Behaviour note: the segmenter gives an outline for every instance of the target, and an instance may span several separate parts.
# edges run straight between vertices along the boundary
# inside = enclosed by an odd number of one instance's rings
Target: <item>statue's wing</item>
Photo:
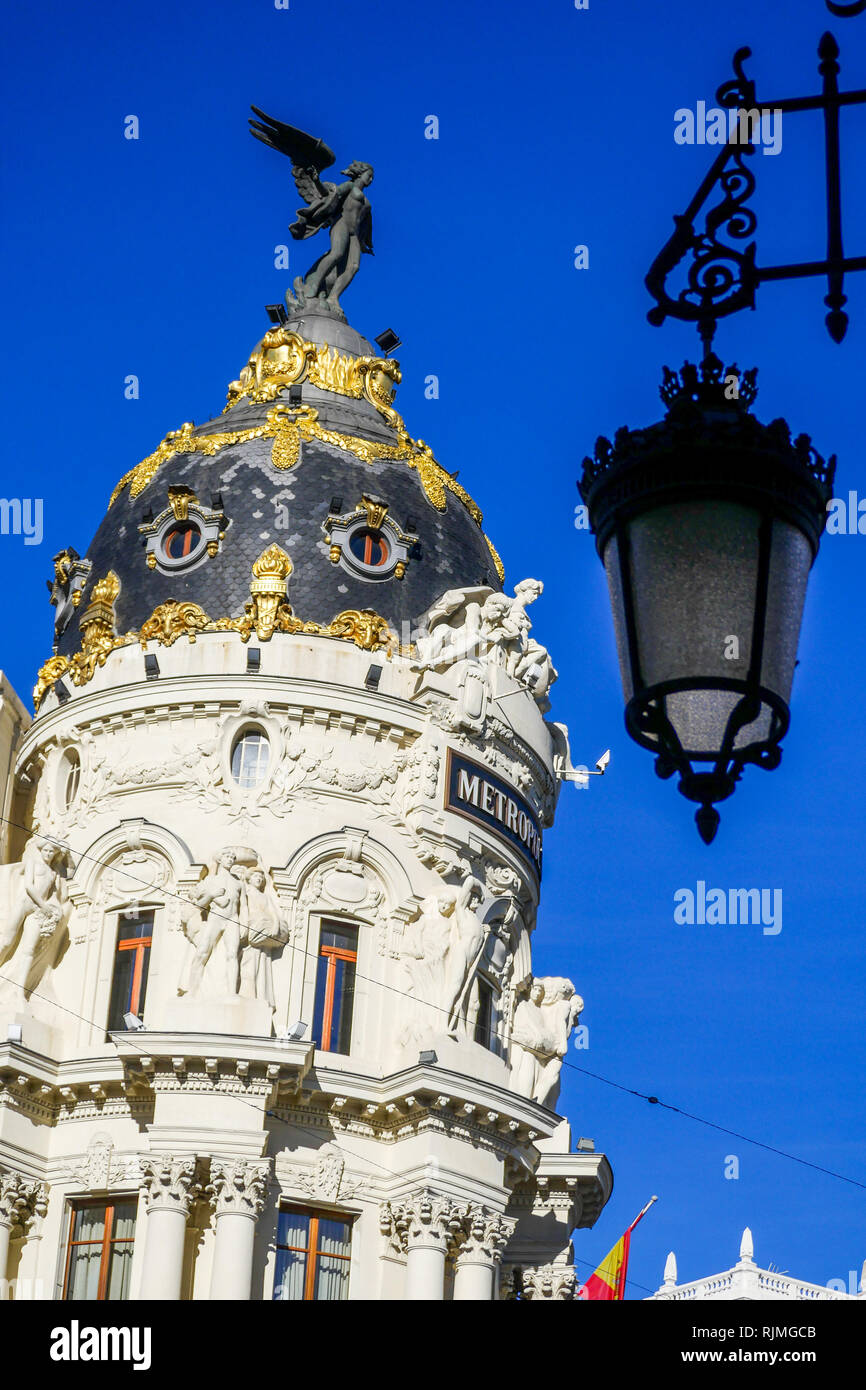
[[[268,116],[253,105],[252,110],[260,120],[249,119],[250,129],[255,138],[288,157],[293,165],[318,173],[329,167],[335,162],[336,156],[323,140],[311,136],[305,132]]]
[[[312,207],[316,207],[334,191],[336,186],[330,183],[320,181],[314,168],[293,165],[292,172],[297,189],[306,204]]]

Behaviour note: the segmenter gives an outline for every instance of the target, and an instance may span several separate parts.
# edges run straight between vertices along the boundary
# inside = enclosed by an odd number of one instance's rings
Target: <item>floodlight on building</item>
[[[366,689],[377,691],[383,670],[381,665],[374,663],[369,666],[364,682]]]
[[[22,1024],[12,1023],[7,1025],[7,1042],[22,1043],[23,1037]]]
[[[261,652],[260,648],[254,647],[247,648],[246,667],[247,673],[254,674],[259,674],[261,667]]]
[[[54,691],[60,704],[65,704],[71,698],[70,691],[61,679],[57,679],[54,684]]]
[[[128,1031],[140,1031],[144,1030],[145,1025],[138,1015],[132,1012],[128,1012],[123,1015],[124,1026]]]
[[[394,332],[392,329],[388,328],[375,337],[375,341],[384,355],[387,356],[400,346],[402,341]]]
[[[592,1138],[580,1137],[577,1142],[576,1148],[577,1152],[590,1153],[595,1153],[595,1143]]]
[[[289,404],[292,406],[300,406],[302,402],[302,388],[300,383],[295,383],[289,386]]]
[[[284,1041],[300,1041],[306,1031],[307,1027],[305,1022],[298,1020],[289,1026],[283,1035]]]
[[[145,675],[147,680],[154,680],[160,677],[160,669],[157,657],[154,653],[145,653],[144,660]]]
[[[419,1065],[436,1065],[438,1062],[438,1056],[435,1050],[424,1050],[419,1053]]]
[[[266,311],[271,322],[275,325],[280,325],[285,324],[288,320],[288,314],[286,308],[281,303],[276,304],[266,305]]]

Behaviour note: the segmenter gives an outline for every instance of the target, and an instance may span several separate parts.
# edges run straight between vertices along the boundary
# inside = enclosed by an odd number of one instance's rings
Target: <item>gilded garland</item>
[[[157,607],[138,632],[114,635],[114,603],[121,586],[113,571],[94,585],[90,602],[81,619],[82,649],[70,657],[55,654],[41,668],[32,694],[36,711],[49,688],[65,675],[77,686],[86,685],[113,650],[138,642],[145,651],[150,641],[169,647],[182,636],[194,643],[199,633],[234,631],[247,643],[254,631],[260,641],[269,641],[274,632],[305,633],[351,641],[364,650],[384,649],[387,656],[400,651],[399,642],[384,619],[371,609],[342,611],[328,625],[297,619],[287,599],[287,581],[292,568],[290,557],[274,543],[253,563],[250,598],[241,617],[212,620],[198,604],[170,599]]]

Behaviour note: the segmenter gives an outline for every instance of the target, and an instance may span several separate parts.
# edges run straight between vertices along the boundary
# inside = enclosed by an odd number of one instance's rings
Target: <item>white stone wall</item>
[[[52,836],[66,848],[56,864],[63,922],[44,931],[25,994],[11,988],[20,945],[0,968],[0,1129],[0,1172],[18,1174],[27,1189],[11,1232],[7,1276],[42,1281],[42,1297],[58,1297],[70,1199],[149,1188],[140,1201],[132,1296],[271,1297],[277,1207],[282,1199],[353,1215],[351,1297],[491,1297],[501,1260],[525,1263],[520,1234],[534,1208],[557,1212],[549,1249],[532,1244],[532,1262],[568,1262],[571,1227],[591,1223],[610,1191],[610,1172],[603,1155],[563,1155],[552,1186],[534,1186],[541,1150],[560,1124],[554,1113],[514,1090],[509,1038],[516,984],[528,976],[539,887],[525,856],[492,829],[444,809],[447,750],[462,752],[516,789],[545,825],[552,820],[556,793],[551,732],[530,692],[496,663],[472,662],[426,671],[334,639],[278,634],[261,648],[261,673],[247,674],[247,650],[235,635],[206,634],[157,647],[160,677],[145,682],[141,647],[122,647],[63,705],[51,692],[15,754],[17,785],[35,790],[34,846]],[[500,1056],[465,1036],[453,1037],[413,990],[412,936],[431,898],[474,877],[481,887],[469,906],[486,929],[497,923]],[[273,999],[228,997],[222,942],[214,949],[195,997],[178,992],[190,978],[195,895],[224,847],[249,851],[266,876],[267,901],[277,904],[286,940],[272,953]],[[351,1055],[315,1053],[310,1044],[320,924],[325,920],[347,921],[360,929]],[[139,906],[157,912],[142,1032],[106,1038],[118,921]],[[230,775],[231,748],[246,727],[264,731],[271,747],[267,774],[260,786],[243,792]],[[22,877],[36,865],[0,867],[0,924],[12,925]],[[308,1024],[304,1040],[287,1043],[278,1036],[297,1019]],[[70,767],[81,764],[76,795],[66,806]],[[467,666],[484,698],[467,702]],[[377,690],[364,684],[373,662],[383,668]],[[436,1049],[437,1065],[419,1063],[420,1044]],[[21,1028],[21,1041],[4,1041],[9,1024]],[[157,1179],[147,1164],[173,1162]],[[219,1164],[241,1164],[227,1179]],[[8,733],[0,721],[0,762]]]

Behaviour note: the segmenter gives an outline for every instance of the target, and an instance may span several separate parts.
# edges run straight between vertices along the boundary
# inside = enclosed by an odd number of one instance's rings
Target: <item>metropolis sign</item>
[[[541,876],[542,834],[538,820],[528,803],[511,787],[482,766],[448,749],[446,809],[485,826],[518,848],[528,860],[539,880]]]

